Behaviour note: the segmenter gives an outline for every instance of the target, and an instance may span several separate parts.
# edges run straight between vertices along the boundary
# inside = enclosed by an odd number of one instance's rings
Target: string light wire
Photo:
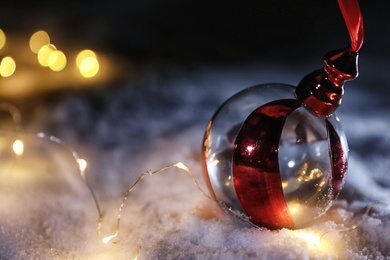
[[[147,176],[156,174],[164,171],[174,167],[187,172],[193,181],[196,187],[201,193],[204,196],[208,199],[218,204],[223,210],[252,227],[262,230],[264,229],[252,223],[248,217],[243,213],[239,211],[233,209],[225,204],[221,201],[215,199],[210,196],[202,189],[191,171],[186,165],[181,162],[179,162],[164,167],[154,171],[146,171],[141,174],[125,193],[121,203],[118,209],[117,218],[116,230],[114,234],[104,237],[103,236],[101,230],[102,222],[102,218],[99,219],[98,229],[99,237],[102,239],[103,243],[108,243],[113,239],[118,237],[119,234],[122,212],[126,202],[128,199],[130,194],[138,183]],[[366,209],[360,221],[352,226],[339,229],[331,230],[322,233],[317,242],[321,244],[323,241],[324,236],[332,232],[344,232],[351,231],[359,227],[367,218],[370,211],[372,207],[372,204],[369,204]]]
[[[156,174],[162,172],[171,168],[177,168],[184,171],[189,174],[196,187],[201,193],[204,196],[208,199],[218,204],[223,210],[232,215],[243,222],[248,224],[253,227],[257,228],[262,229],[251,222],[247,216],[243,213],[233,209],[225,204],[224,202],[214,199],[203,190],[195,178],[191,170],[186,165],[181,162],[177,162],[164,167],[154,171],[146,171],[141,174],[125,193],[121,203],[118,209],[116,230],[114,234],[107,236],[103,238],[101,231],[101,229],[98,230],[99,236],[102,239],[103,243],[107,243],[118,236],[119,234],[121,219],[122,211],[128,198],[130,193],[141,180],[147,176]],[[103,225],[99,222],[99,228]]]
[[[93,199],[98,215],[98,232],[100,229],[100,224],[102,221],[104,214],[104,212],[102,211],[96,195],[93,188],[86,178],[86,172],[87,164],[85,160],[81,158],[75,150],[65,144],[60,138],[51,135],[47,135],[44,133],[40,132],[35,135],[39,138],[48,140],[51,142],[59,145],[68,150],[78,165],[79,170],[79,174],[87,187]]]
[[[243,213],[235,210],[228,206],[224,203],[222,201],[216,200],[208,195],[200,186],[198,182],[195,178],[192,172],[186,165],[181,162],[177,162],[179,163],[174,163],[154,171],[146,171],[140,175],[134,183],[130,187],[125,193],[123,197],[122,202],[118,209],[117,221],[116,230],[114,234],[107,236],[103,238],[102,234],[100,229],[98,230],[100,239],[102,238],[103,243],[107,243],[118,236],[120,227],[122,212],[126,202],[128,200],[130,193],[140,181],[148,175],[153,175],[157,173],[162,172],[169,169],[174,167],[184,171],[188,173],[194,183],[196,187],[201,193],[204,196],[208,199],[214,202],[219,204],[222,209],[234,216],[238,219],[254,227],[262,229],[249,221],[248,217]],[[101,227],[101,221],[98,226]]]
[[[344,232],[351,231],[356,229],[363,224],[366,219],[368,218],[369,214],[370,211],[373,205],[371,204],[373,203],[369,203],[368,206],[367,206],[362,218],[361,217],[360,221],[353,225],[348,227],[332,230],[327,231],[321,234],[320,241],[321,243],[323,239],[325,235],[326,235],[333,232]]]
[[[82,180],[85,184],[91,195],[98,214],[97,228],[100,236],[100,227],[104,214],[101,208],[94,190],[91,184],[87,181],[86,174],[87,162],[79,156],[77,152],[72,148],[64,143],[60,138],[40,132],[34,135],[39,139],[46,140],[52,143],[59,145],[70,153],[77,164],[79,170],[79,174]],[[11,116],[14,129],[15,133],[19,133],[23,130],[22,119],[21,114],[18,108],[12,104],[7,102],[0,102],[0,110],[7,112]],[[17,139],[14,143],[14,151],[17,155],[23,153],[22,149],[24,145],[21,140]],[[16,148],[16,144],[21,148]]]
[[[101,238],[104,243],[107,243],[118,236],[120,227],[122,211],[128,198],[130,193],[140,181],[148,175],[153,175],[157,173],[162,172],[173,167],[175,167],[188,173],[194,182],[198,190],[207,198],[213,201],[215,201],[215,200],[205,193],[196,180],[193,175],[190,169],[185,165],[182,162],[178,162],[164,167],[154,171],[146,171],[141,174],[125,193],[119,208],[118,210],[116,232],[113,234],[102,238],[101,230],[98,231]],[[100,222],[99,227],[101,227],[101,223]]]

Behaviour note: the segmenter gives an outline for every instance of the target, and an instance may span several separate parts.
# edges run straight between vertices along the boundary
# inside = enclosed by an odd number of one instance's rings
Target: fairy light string
[[[116,232],[113,234],[102,238],[103,243],[107,243],[118,236],[120,227],[121,217],[122,211],[128,198],[130,193],[140,181],[148,175],[153,175],[164,171],[173,167],[183,170],[188,173],[194,182],[198,190],[207,198],[213,201],[215,200],[212,198],[207,194],[203,191],[194,177],[191,170],[185,165],[181,162],[177,162],[179,163],[172,164],[159,169],[154,171],[150,171],[150,170],[143,172],[125,193],[120,206],[118,210]],[[99,236],[102,237],[101,230],[99,230]],[[101,226],[101,222],[100,225],[98,226]]]
[[[125,204],[129,197],[130,193],[140,181],[144,178],[149,175],[150,176],[167,170],[171,168],[177,168],[186,172],[190,177],[194,183],[196,187],[201,193],[204,196],[208,199],[218,204],[227,212],[234,216],[238,219],[248,224],[253,227],[260,228],[255,225],[249,221],[248,217],[247,217],[242,213],[234,210],[221,201],[216,200],[209,195],[202,189],[194,176],[192,172],[186,165],[181,162],[178,162],[164,167],[154,171],[150,171],[150,170],[143,172],[125,193],[121,204],[118,209],[116,230],[114,234],[107,236],[103,238],[101,231],[99,229],[99,235],[104,243],[108,243],[119,235],[122,211],[125,205]],[[99,227],[101,227],[101,223],[100,221]]]
[[[119,235],[122,213],[124,207],[133,189],[139,184],[141,180],[148,176],[163,172],[171,168],[176,168],[187,173],[190,177],[201,194],[214,203],[217,203],[222,209],[236,218],[246,223],[251,227],[263,230],[263,228],[254,225],[244,213],[234,210],[224,203],[213,198],[204,191],[200,186],[189,167],[188,167],[182,162],[175,163],[153,171],[150,170],[143,172],[125,193],[117,212],[117,218],[116,229],[114,234],[103,237],[101,229],[104,215],[94,190],[90,183],[88,182],[86,174],[87,164],[86,160],[82,159],[74,149],[66,145],[60,138],[40,132],[34,135],[34,136],[40,139],[46,140],[62,147],[70,153],[78,166],[79,174],[82,180],[87,187],[93,199],[98,216],[97,227],[99,238],[103,243],[117,243],[113,239],[117,238]],[[295,230],[293,234],[295,238],[303,239],[307,244],[309,249],[320,250],[327,250],[327,243],[324,237],[330,233],[335,232],[347,232],[357,229],[368,217],[373,204],[369,204],[359,222],[351,226],[323,232],[320,236],[312,232],[304,230]],[[0,105],[0,110],[5,111],[11,115],[14,127],[16,133],[20,133],[23,128],[22,125],[21,115],[18,109],[14,105],[3,102]],[[14,143],[13,149],[16,155],[23,155],[24,144],[22,140],[17,139]]]
[[[51,135],[47,135],[44,133],[40,132],[35,135],[39,138],[48,140],[51,142],[57,144],[61,146],[70,152],[70,153],[79,167],[79,174],[86,185],[93,199],[98,215],[98,230],[104,214],[100,206],[96,195],[95,194],[94,190],[91,185],[88,181],[86,177],[86,174],[87,162],[79,156],[77,152],[69,146],[68,146],[59,138]]]
[[[77,164],[80,177],[88,189],[94,202],[94,204],[98,214],[97,227],[98,237],[105,243],[107,243],[118,236],[120,227],[122,212],[130,193],[141,180],[148,175],[153,175],[164,171],[174,167],[184,171],[188,173],[199,191],[208,199],[219,204],[224,210],[234,216],[238,219],[245,222],[254,227],[257,227],[249,221],[249,219],[242,213],[234,210],[221,201],[218,201],[209,196],[201,187],[193,175],[192,171],[184,164],[180,162],[169,165],[154,171],[146,171],[142,173],[130,188],[126,191],[121,204],[118,210],[116,232],[109,236],[103,238],[101,229],[104,216],[104,213],[101,208],[95,192],[93,188],[86,178],[86,174],[87,164],[86,160],[82,159],[74,149],[67,145],[59,138],[52,135],[48,135],[42,132],[39,132],[33,136],[39,139],[46,140],[62,147],[70,153]],[[23,129],[21,113],[17,107],[7,102],[0,102],[0,110],[7,112],[11,117],[15,133],[21,133]],[[18,156],[22,156],[24,149],[24,144],[22,140],[16,139],[13,145],[13,151]]]
[[[320,238],[320,242],[323,240],[324,236],[330,233],[335,232],[344,232],[351,231],[356,229],[363,224],[366,219],[368,218],[369,214],[370,211],[373,205],[371,204],[373,203],[369,203],[366,208],[365,212],[363,214],[362,218],[355,224],[351,226],[343,228],[332,230],[327,231],[322,234]]]
[[[263,230],[263,228],[256,225],[252,223],[244,213],[234,210],[221,201],[215,199],[210,196],[202,189],[194,176],[192,172],[186,165],[181,162],[178,162],[164,167],[154,171],[149,170],[142,173],[136,180],[128,189],[125,193],[122,200],[117,212],[117,220],[116,229],[115,233],[107,236],[103,237],[101,230],[102,223],[102,219],[100,219],[98,232],[101,239],[103,243],[109,243],[111,240],[113,244],[118,242],[112,240],[118,237],[119,235],[122,213],[124,207],[129,198],[130,193],[132,192],[136,185],[138,185],[142,179],[143,179],[147,176],[150,176],[167,170],[174,167],[184,171],[190,176],[194,183],[196,187],[201,193],[205,197],[215,203],[219,204],[220,207],[237,219],[243,222],[256,229]],[[368,217],[372,206],[371,202],[367,207],[360,221],[357,223],[350,226],[333,230],[329,230],[324,232],[319,236],[314,234],[310,232],[306,232],[303,230],[296,230],[295,237],[303,239],[308,243],[309,247],[313,248],[317,248],[321,247],[324,241],[324,236],[332,232],[345,232],[354,230],[358,228]]]
[[[94,189],[88,181],[86,177],[86,172],[87,164],[86,160],[82,159],[74,149],[67,145],[59,138],[52,135],[48,135],[42,132],[39,132],[32,136],[34,136],[39,139],[46,140],[57,145],[58,145],[70,153],[78,166],[78,172],[82,180],[87,187],[90,193],[97,211],[98,215],[97,227],[98,231],[100,230],[100,226],[99,226],[102,221],[104,213],[102,211],[96,195]],[[0,102],[0,111],[3,111],[7,113],[11,116],[14,130],[17,135],[23,132],[22,117],[20,112],[18,108],[12,104],[7,102]],[[24,151],[24,144],[22,140],[16,139],[14,143],[12,148],[16,156],[22,156]]]

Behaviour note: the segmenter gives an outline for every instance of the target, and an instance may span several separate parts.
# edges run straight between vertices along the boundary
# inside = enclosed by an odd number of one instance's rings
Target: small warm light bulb
[[[41,47],[38,53],[38,60],[41,66],[47,67],[51,65],[49,62],[49,58],[51,54],[57,50],[55,46],[52,44],[48,44]],[[53,63],[53,60],[52,61]]]
[[[175,166],[180,169],[187,171],[189,171],[188,167],[181,162],[179,162],[174,165]]]
[[[0,75],[3,77],[8,77],[14,74],[14,73],[16,69],[16,64],[12,57],[7,56],[2,59],[0,63]]]
[[[23,155],[24,151],[24,144],[21,140],[17,139],[13,144],[13,150],[16,155],[19,156]]]
[[[31,36],[29,44],[30,48],[33,53],[38,53],[42,46],[50,44],[50,38],[48,34],[44,31],[37,31]]]
[[[82,76],[88,78],[94,77],[98,72],[99,70],[99,64],[98,60],[94,57],[88,57],[84,59],[81,61],[79,69]]]
[[[87,164],[86,160],[82,159],[77,159],[77,163],[79,164],[79,168],[81,172],[85,172],[86,168],[87,168]]]
[[[321,249],[323,248],[323,244],[321,242],[321,238],[315,234],[310,232],[302,231],[295,231],[294,236],[295,234],[295,237],[303,239],[307,244],[310,249]]]
[[[4,46],[6,42],[6,36],[4,32],[2,32],[4,31],[0,29],[0,48],[1,50]]]
[[[105,243],[106,244],[114,238],[117,237],[117,234],[113,234],[113,235],[108,236],[102,239],[103,243]]]
[[[60,71],[64,69],[67,63],[67,59],[65,55],[62,51],[57,50],[55,51],[54,51],[49,55],[48,60],[49,68],[54,71]]]

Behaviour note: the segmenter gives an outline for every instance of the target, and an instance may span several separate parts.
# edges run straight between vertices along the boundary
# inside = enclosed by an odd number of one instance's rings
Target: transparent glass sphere
[[[220,107],[207,126],[203,147],[203,155],[204,175],[210,191],[215,199],[222,202],[235,211],[243,212],[254,225],[273,229],[282,228],[298,228],[306,225],[326,211],[337,196],[343,184],[347,168],[347,146],[346,139],[338,119],[334,114],[329,116],[318,116],[306,109],[295,97],[295,87],[282,84],[265,84],[252,87],[242,91],[230,98]]]

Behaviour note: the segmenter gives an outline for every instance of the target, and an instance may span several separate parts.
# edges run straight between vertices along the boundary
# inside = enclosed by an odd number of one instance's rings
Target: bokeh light
[[[0,75],[3,77],[8,77],[14,74],[14,73],[16,69],[16,64],[13,58],[8,56],[2,59],[0,63]]]
[[[99,63],[97,59],[92,57],[88,57],[83,60],[80,65],[80,72],[82,75],[83,76],[89,78],[94,76],[98,73],[99,69]]]
[[[6,36],[2,29],[0,29],[0,48],[1,50],[4,46],[6,42]]]
[[[49,68],[54,71],[60,71],[64,69],[67,63],[67,59],[65,55],[62,51],[56,50],[52,52],[51,53],[48,58],[48,60]]]
[[[50,44],[50,38],[48,34],[44,31],[37,31],[31,36],[29,44],[30,48],[33,53],[38,53],[39,51],[42,47],[43,46]]]
[[[98,72],[100,66],[95,53],[93,51],[89,50],[83,50],[77,55],[76,62],[78,68],[82,76],[88,78],[94,77]]]
[[[82,51],[77,55],[76,61],[77,67],[80,68],[80,64],[81,64],[83,60],[89,57],[97,58],[96,57],[96,55],[92,50],[86,49]]]
[[[49,58],[51,54],[57,50],[55,46],[52,44],[47,44],[43,46],[42,46],[39,51],[38,54],[38,60],[41,65],[45,67],[46,67],[50,66],[49,62]],[[53,60],[50,61],[53,62]]]

